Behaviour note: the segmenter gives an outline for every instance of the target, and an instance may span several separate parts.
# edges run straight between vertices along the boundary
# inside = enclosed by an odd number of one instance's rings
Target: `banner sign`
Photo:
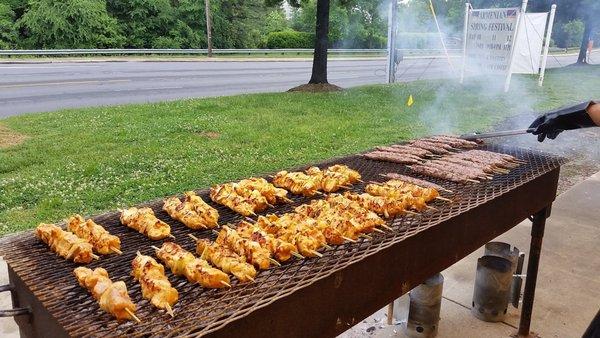
[[[469,12],[468,24],[466,38],[466,71],[471,73],[502,74],[506,75],[509,70],[513,46],[518,23],[519,8],[498,8],[496,9],[474,9]]]
[[[543,51],[544,35],[546,31],[546,26],[548,19],[548,13],[526,13],[521,27],[518,32],[515,47],[515,52],[513,56],[512,69],[512,73],[519,74],[539,74],[541,62]]]

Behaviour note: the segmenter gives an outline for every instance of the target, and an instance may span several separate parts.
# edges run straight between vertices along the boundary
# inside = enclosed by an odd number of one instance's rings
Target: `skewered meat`
[[[112,253],[120,253],[120,239],[116,236],[112,235],[101,226],[97,224],[91,219],[86,220],[81,216],[76,214],[67,220],[67,228],[80,238],[86,241],[92,245],[94,250],[99,253],[105,255]]]
[[[246,263],[245,258],[239,255],[232,250],[228,246],[216,244],[204,239],[201,239],[196,242],[196,253],[204,258],[208,259],[211,263],[219,268],[224,272],[233,274],[240,282],[246,282],[253,281],[257,273],[257,272],[253,265]]]
[[[210,188],[210,198],[215,202],[226,206],[232,210],[244,216],[251,216],[255,215],[255,208],[256,206],[250,198],[243,197],[237,193],[234,185],[230,184],[222,184]],[[255,197],[264,199],[260,193]],[[266,202],[261,201],[259,202],[265,203]]]
[[[188,227],[195,230],[200,229],[215,228],[218,224],[218,212],[207,204],[198,196],[193,192],[185,192],[185,199],[183,202],[176,197],[172,197],[168,198],[164,201],[163,208],[172,218],[179,221]]]
[[[274,204],[289,201],[287,197],[287,190],[279,188],[277,188],[272,184],[262,178],[257,178],[253,177],[251,178],[242,180],[238,182],[238,186],[242,188],[259,191],[258,192],[266,198],[269,204]]]
[[[381,176],[391,179],[398,180],[414,184],[420,186],[424,187],[433,188],[437,190],[446,190],[445,188],[437,184],[424,180],[404,175],[395,173],[388,173]]]
[[[122,224],[127,226],[135,230],[153,240],[159,240],[170,236],[170,226],[166,223],[156,218],[152,209],[146,207],[140,208],[132,207],[121,212],[120,220]]]
[[[454,182],[463,183],[469,182],[469,179],[461,175],[455,174],[455,173],[434,167],[425,165],[415,165],[410,167],[411,170],[419,174],[430,176],[447,180]]]
[[[184,193],[184,202],[190,204],[193,211],[203,220],[203,224],[210,228],[214,228],[218,226],[219,214],[217,210],[209,205],[200,197],[193,191],[189,191]]]
[[[357,171],[348,167],[348,166],[340,164],[336,164],[327,168],[327,170],[340,173],[348,177],[348,183],[353,184],[358,183],[356,182],[361,182],[361,174]]]
[[[234,230],[226,226],[223,226],[215,242],[219,245],[225,246],[229,246],[230,249],[239,255],[245,258],[248,263],[252,264],[262,270],[268,269],[270,265],[270,252],[258,243],[242,237]]]
[[[412,154],[421,158],[434,156],[435,155],[431,152],[425,149],[414,147],[412,147],[408,145],[391,145],[389,148],[393,149],[393,151],[398,152]]]
[[[429,151],[435,154],[440,155],[448,154],[451,152],[449,151],[438,144],[423,141],[417,140],[410,143],[411,146],[424,149]]]
[[[318,182],[318,189],[327,192],[334,192],[340,189],[346,185],[350,183],[349,177],[341,173],[328,170],[323,171],[317,167],[311,167],[306,170],[307,174],[314,178],[314,182]]]
[[[80,286],[88,290],[99,303],[100,308],[114,316],[118,321],[125,320],[136,319],[135,314],[136,307],[129,297],[124,281],[112,282],[106,270],[102,268],[97,268],[93,270],[85,267],[79,267],[74,270],[74,274]]]
[[[36,236],[48,245],[53,252],[66,259],[72,260],[76,263],[90,263],[95,256],[92,251],[93,245],[78,237],[74,234],[63,230],[59,227],[53,224],[48,224],[40,223],[36,229]]]
[[[357,202],[364,208],[386,217],[392,217],[404,214],[406,210],[406,206],[404,201],[394,199],[382,196],[376,196],[366,193],[360,194],[356,194],[347,192],[343,195],[347,198]]]
[[[197,283],[207,288],[217,288],[230,287],[230,283],[229,276],[221,270],[211,267],[208,262],[203,259],[197,258],[191,253],[185,250],[174,242],[164,242],[161,248],[157,248],[157,257],[167,265],[175,275],[186,277],[190,283]]]
[[[384,161],[402,164],[415,164],[422,163],[423,159],[414,155],[410,154],[406,154],[387,152],[377,151],[372,152],[362,155],[366,158],[374,160]]]
[[[302,217],[302,215],[291,213],[280,216],[272,214],[265,216],[260,216],[255,224],[273,236],[291,244],[295,245],[299,253],[306,257],[311,257],[320,256],[317,250],[321,248],[326,241],[325,236],[315,228],[316,221],[312,219]]]
[[[300,172],[295,172],[279,171],[273,178],[273,184],[277,187],[283,188],[288,190],[293,194],[298,194],[303,195],[309,197],[314,196],[317,192],[319,188],[319,182],[312,177],[304,173]]]
[[[260,244],[264,248],[270,251],[273,256],[280,262],[284,262],[290,259],[293,253],[297,253],[297,249],[295,245],[275,237],[254,224],[245,221],[241,221],[236,229],[236,230],[240,236],[251,240]]]
[[[426,202],[430,202],[440,195],[435,189],[418,187],[413,185],[403,184],[399,182],[393,182],[390,184],[385,183],[381,185],[377,184],[370,184],[365,187],[365,191],[371,195],[388,197],[394,199],[405,199],[408,197],[422,198]],[[418,200],[407,199],[407,202]],[[421,208],[418,205],[417,208]]]
[[[132,275],[140,284],[143,297],[149,300],[156,308],[165,309],[173,317],[172,306],[178,301],[178,292],[171,284],[165,274],[164,266],[160,264],[153,258],[145,255],[141,255],[138,250],[136,257],[132,260]]]

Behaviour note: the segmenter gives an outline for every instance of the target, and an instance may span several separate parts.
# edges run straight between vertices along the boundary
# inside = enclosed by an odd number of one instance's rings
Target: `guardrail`
[[[207,49],[49,49],[47,50],[0,50],[0,56],[61,56],[84,55],[207,55]],[[218,55],[249,55],[302,54],[312,54],[314,49],[213,49],[213,54]],[[329,49],[329,54],[354,55],[387,55],[387,49]],[[442,49],[399,49],[406,55],[435,55],[444,53]],[[460,49],[452,49],[448,52],[455,53],[460,53]]]

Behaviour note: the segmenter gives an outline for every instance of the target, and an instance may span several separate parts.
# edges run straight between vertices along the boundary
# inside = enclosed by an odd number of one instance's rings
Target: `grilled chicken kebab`
[[[238,213],[244,216],[250,216],[254,215],[258,212],[264,211],[268,207],[272,207],[274,204],[290,200],[287,197],[287,192],[283,189],[277,188],[262,178],[249,178],[236,183],[229,183],[215,186],[210,189],[210,198],[215,202],[226,206]]]
[[[351,169],[345,165],[336,164],[324,170],[317,167],[310,167],[304,172],[295,172],[279,171],[273,178],[273,184],[278,187],[284,188],[295,194],[311,197],[318,193],[318,191],[331,192],[335,192],[342,188],[346,188],[350,185],[361,181],[361,175],[355,170]]]
[[[173,274],[185,277],[192,283],[197,283],[207,288],[222,288],[231,286],[229,276],[221,270],[211,267],[206,260],[198,258],[175,243],[171,242],[164,242],[161,248],[155,248],[158,258],[170,268]]]
[[[171,230],[168,224],[158,219],[154,214],[153,210],[147,207],[141,208],[132,207],[121,212],[120,220],[122,224],[139,232],[140,233],[145,235],[152,240],[160,240],[171,236],[170,232]]]
[[[85,240],[78,237],[74,234],[64,230],[53,224],[48,224],[40,223],[36,229],[36,236],[49,246],[51,250],[63,258],[74,261],[76,263],[87,263],[91,262],[93,258],[98,258],[93,253],[93,246]]]
[[[80,215],[76,214],[67,220],[67,228],[80,238],[86,241],[92,245],[94,250],[100,254],[107,255],[107,254],[116,253],[121,254],[120,247],[121,243],[119,237],[112,235],[101,226],[97,224],[91,219],[86,220]]]
[[[265,270],[269,268],[271,263],[269,250],[262,247],[259,243],[243,237],[237,232],[227,226],[224,226],[219,233],[215,243],[222,246],[227,246],[238,255],[245,258],[246,261],[261,270]]]
[[[165,270],[163,265],[159,263],[153,258],[149,256],[143,255],[138,251],[136,256],[132,262],[132,275],[140,284],[143,297],[149,300],[156,308],[165,309],[174,318],[172,307],[178,300],[178,292],[171,284],[165,274]]]
[[[253,265],[246,262],[245,257],[239,255],[226,245],[220,245],[216,243],[212,243],[205,239],[199,239],[195,238],[196,242],[196,253],[201,256],[200,259],[206,259],[226,273],[233,274],[241,283],[253,281],[257,273],[257,272]]]
[[[179,221],[188,227],[195,230],[200,229],[214,228],[218,226],[218,220],[219,216],[218,211],[209,205],[192,191],[184,193],[185,198],[183,202],[178,197],[170,197],[164,201],[163,209],[174,219]]]
[[[100,308],[112,315],[118,320],[129,320],[134,319],[139,322],[139,320],[135,315],[136,306],[131,300],[127,292],[126,284],[122,281],[112,282],[106,270],[102,268],[97,268],[93,270],[85,267],[79,267],[74,270],[74,274],[80,286],[88,290],[99,303]]]

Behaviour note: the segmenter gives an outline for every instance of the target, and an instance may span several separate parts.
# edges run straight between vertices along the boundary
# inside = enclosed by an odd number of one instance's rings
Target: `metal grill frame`
[[[207,334],[213,336],[333,336],[342,332],[436,273],[446,268],[530,216],[550,206],[556,195],[559,170],[563,160],[541,153],[492,145],[481,148],[510,154],[528,162],[510,173],[479,184],[457,184],[413,174],[402,165],[368,160],[355,155],[331,160],[317,165],[323,167],[336,163],[344,163],[360,171],[366,181],[385,181],[377,174],[389,172],[404,173],[439,183],[454,191],[454,203],[437,202],[433,204],[440,211],[429,211],[420,216],[398,217],[387,223],[396,231],[385,234],[373,234],[374,240],[362,240],[355,244],[344,244],[324,253],[324,257],[294,261],[258,274],[256,283],[239,285],[234,280],[232,289],[208,290],[190,284],[182,278],[167,274],[172,283],[180,292],[180,300],[174,308],[177,316],[173,319],[158,311],[142,298],[139,286],[129,275],[131,262],[137,250],[153,255],[150,245],[160,245],[161,241],[153,241],[119,224],[117,212],[109,213],[92,218],[123,239],[122,256],[105,256],[87,266],[106,268],[113,280],[125,280],[143,323],[118,323],[100,309],[88,293],[78,286],[71,270],[78,265],[53,255],[30,231],[0,239],[0,253],[9,264],[9,276],[13,289],[13,307],[29,307],[33,314],[15,317],[23,336],[112,336],[116,335],[147,336],[195,336]],[[188,233],[213,240],[215,236],[209,231],[194,231],[171,219],[161,210],[162,200],[144,204],[154,209],[158,217],[170,224],[179,244],[193,252],[194,243],[187,238]],[[311,199],[294,196],[294,203],[265,211],[281,214]],[[222,222],[236,221],[243,218],[219,205]],[[364,191],[364,184],[359,184],[351,190]],[[207,190],[200,190],[199,194],[206,199]]]

